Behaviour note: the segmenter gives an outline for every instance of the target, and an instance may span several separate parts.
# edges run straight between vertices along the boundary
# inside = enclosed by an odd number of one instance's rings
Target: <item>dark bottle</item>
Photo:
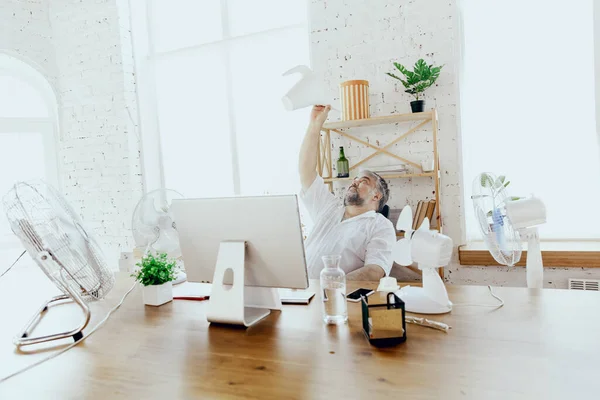
[[[339,159],[338,157],[337,164],[337,168],[338,178],[344,178],[349,177],[349,163],[344,154],[344,151],[343,146],[340,146]]]

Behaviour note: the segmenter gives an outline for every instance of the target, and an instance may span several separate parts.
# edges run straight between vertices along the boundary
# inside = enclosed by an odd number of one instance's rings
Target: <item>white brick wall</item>
[[[355,0],[335,0],[331,1],[312,1],[310,9],[311,31],[311,58],[315,69],[325,75],[331,95],[338,98],[339,82],[351,79],[368,79],[370,86],[370,107],[372,116],[377,116],[410,112],[411,97],[403,92],[403,86],[384,74],[394,70],[393,61],[411,65],[420,58],[437,65],[444,65],[438,84],[426,92],[427,108],[437,108],[439,113],[439,138],[440,162],[442,173],[441,189],[442,214],[444,218],[444,231],[458,243],[461,239],[462,210],[460,190],[460,174],[456,164],[460,157],[458,145],[456,121],[458,90],[454,79],[456,65],[454,47],[456,31],[454,25],[455,6],[453,2],[436,2],[435,6],[425,1],[392,1],[366,2]],[[407,203],[414,207],[420,199],[434,198],[433,178],[415,178],[409,180],[394,179],[389,181],[391,191],[390,208],[400,208]],[[418,163],[430,159],[433,146],[431,126],[410,135],[394,146],[392,151]],[[350,132],[378,145],[385,145],[416,123],[393,125],[355,129]],[[366,146],[332,137],[332,147],[344,146],[350,163],[372,153]],[[368,165],[394,164],[394,160],[385,156],[377,156]],[[342,191],[346,188],[341,185],[336,190]]]
[[[49,13],[59,75],[58,79],[61,96],[61,149],[63,188],[65,195],[80,212],[104,246],[111,264],[115,265],[119,253],[133,246],[130,229],[133,210],[142,193],[141,174],[139,160],[139,140],[134,122],[138,118],[135,106],[135,84],[127,15],[119,16],[120,5],[114,0],[52,0],[49,4]]]
[[[460,39],[457,0],[381,0],[368,2],[361,0],[312,0],[310,4],[311,38],[311,59],[314,68],[325,76],[330,94],[338,99],[339,82],[351,79],[367,79],[370,84],[371,116],[410,112],[411,96],[402,92],[402,87],[384,73],[393,71],[392,61],[412,65],[420,58],[436,65],[445,65],[436,86],[427,90],[425,97],[428,108],[437,108],[439,115],[439,147],[442,176],[441,195],[444,230],[457,244],[464,243],[464,205],[462,196],[461,147],[458,114],[458,71],[458,48]],[[446,279],[452,283],[485,284],[525,286],[525,274],[522,268],[459,267],[455,253],[454,261],[446,270]],[[391,198],[389,203],[392,208],[399,208],[407,203],[413,206],[420,199],[431,198],[433,185],[430,178],[417,178],[410,180],[390,180]],[[416,161],[421,161],[431,141],[430,128],[411,136],[396,146],[394,151]],[[594,270],[547,268],[545,272],[546,285],[550,287],[566,287],[568,277],[599,277],[600,273]],[[370,142],[386,144],[406,128],[389,126],[355,129],[350,132]],[[343,145],[350,162],[371,153],[364,145],[332,137],[332,147],[336,155],[338,146]],[[377,156],[371,165],[394,163],[391,158]],[[336,190],[339,196],[344,188],[341,184]],[[466,212],[471,212],[470,201],[466,206]],[[332,117],[340,117],[332,113]]]
[[[126,2],[122,0],[5,0],[0,3],[0,49],[21,56],[32,63],[40,65],[51,83],[58,89],[60,122],[59,166],[62,179],[63,192],[97,236],[105,249],[110,264],[116,268],[118,252],[133,246],[130,230],[132,212],[142,192],[139,150],[140,146],[135,124],[137,116],[133,62]]]
[[[1,0],[0,5],[0,50],[17,57],[37,67],[48,79],[51,84],[55,86],[57,73],[54,57],[54,53],[51,38],[51,29],[48,14],[47,0]]]

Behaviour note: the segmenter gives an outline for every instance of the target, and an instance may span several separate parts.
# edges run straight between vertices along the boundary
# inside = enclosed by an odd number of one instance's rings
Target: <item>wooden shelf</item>
[[[387,179],[403,178],[424,177],[432,177],[436,176],[434,172],[429,172],[427,173],[420,173],[398,174],[379,174],[382,178]],[[351,177],[343,178],[335,178],[323,178],[324,182],[327,183],[338,181],[345,181],[355,179]]]
[[[369,126],[386,124],[415,121],[427,121],[433,119],[433,111],[425,111],[427,112],[392,115],[359,120],[353,120],[325,123],[322,129],[341,129],[348,128]]]
[[[329,187],[329,191],[333,192],[333,184],[337,181],[349,181],[354,178],[341,178],[333,177],[333,164],[331,136],[334,133],[353,142],[359,143],[375,151],[371,154],[354,161],[350,168],[350,175],[358,170],[356,169],[378,155],[390,157],[412,166],[414,173],[395,174],[391,173],[382,175],[385,179],[428,177],[433,178],[436,207],[435,228],[441,233],[443,225],[441,214],[442,205],[440,200],[440,182],[438,145],[437,141],[438,135],[438,113],[433,109],[426,112],[383,116],[359,120],[354,120],[325,123],[321,129],[322,133],[318,142],[317,157],[317,173],[321,176],[330,176],[322,178]],[[420,164],[392,152],[392,147],[406,137],[419,131],[430,124],[433,136],[432,149],[434,164],[434,172],[423,172]],[[376,146],[368,141],[352,135],[342,129],[408,122],[421,121],[411,127],[406,126],[406,131],[402,133],[397,132],[393,140],[381,147],[378,141]],[[442,278],[444,269],[440,268],[439,273]]]
[[[353,158],[349,173],[354,177],[361,166],[368,168],[368,162],[376,156],[384,156],[392,158],[412,167],[413,173],[389,173],[381,176],[387,179],[399,179],[425,177],[433,178],[434,191],[436,203],[436,215],[434,224],[440,232],[443,226],[441,212],[442,206],[440,196],[440,180],[438,146],[438,115],[435,109],[424,112],[383,116],[359,120],[331,122],[323,125],[318,143],[317,156],[317,172],[328,186],[330,191],[334,192],[334,182],[349,181],[354,178],[341,178],[334,177],[333,166],[335,162],[332,155],[332,148],[331,135],[335,134],[373,150],[369,156]],[[423,172],[421,164],[415,160],[411,160],[393,152],[393,146],[408,136],[414,134],[430,125],[433,137],[432,144],[432,154],[434,162],[434,172]],[[351,135],[346,129],[358,127],[364,127],[388,124],[393,124],[415,121],[418,123],[395,128],[396,133],[391,141],[381,146],[378,140],[376,145],[355,135]]]

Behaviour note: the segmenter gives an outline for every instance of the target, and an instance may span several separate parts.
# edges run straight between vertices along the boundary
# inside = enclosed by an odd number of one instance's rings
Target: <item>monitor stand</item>
[[[261,320],[270,314],[270,309],[281,310],[281,303],[277,289],[271,288],[245,286],[245,255],[246,243],[242,241],[221,241],[212,283],[212,287],[207,314],[208,322],[238,325],[249,327]],[[224,284],[225,279],[233,284]]]

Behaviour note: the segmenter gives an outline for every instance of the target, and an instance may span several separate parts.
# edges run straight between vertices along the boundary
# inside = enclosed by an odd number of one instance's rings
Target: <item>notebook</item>
[[[200,297],[209,296],[211,293],[211,289],[212,285],[207,283],[200,283],[185,282],[173,286],[173,296],[180,297]]]
[[[433,223],[432,219],[433,217],[436,205],[436,200],[430,200],[428,204],[427,210],[426,213],[426,217],[429,219],[430,223]]]
[[[279,289],[279,293],[282,304],[309,304],[310,300],[316,293],[312,291],[303,290],[291,289]]]

